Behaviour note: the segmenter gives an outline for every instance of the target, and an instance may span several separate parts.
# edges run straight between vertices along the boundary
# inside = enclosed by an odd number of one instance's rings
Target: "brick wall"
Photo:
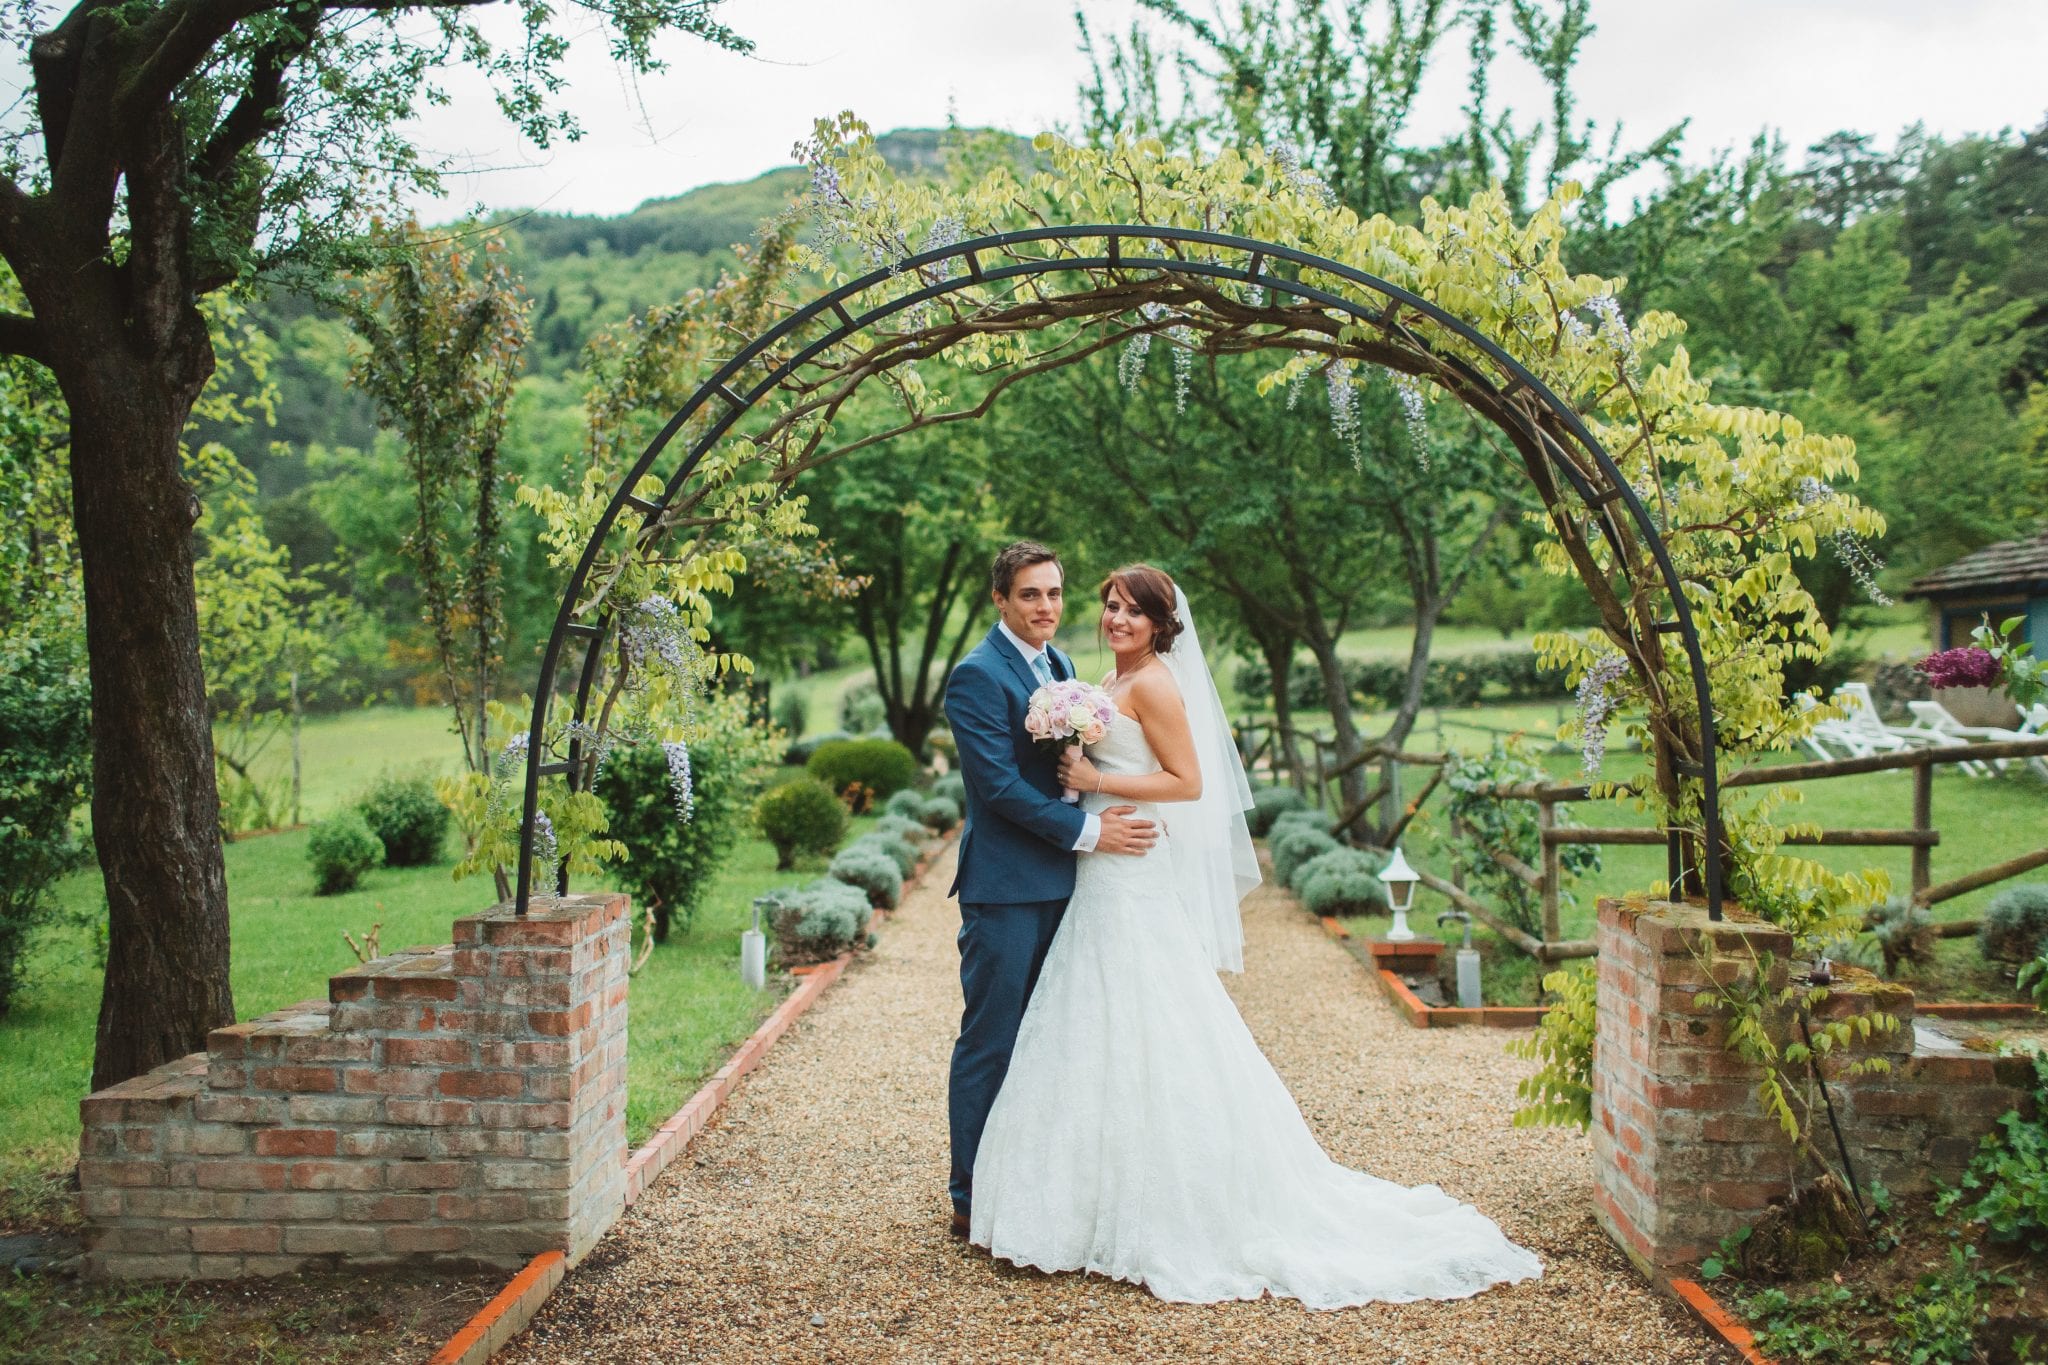
[[[1631,904],[1607,899],[1599,905],[1598,1014],[1592,1086],[1596,1213],[1615,1241],[1650,1274],[1696,1262],[1789,1190],[1790,1147],[1755,1096],[1756,1071],[1727,1050],[1726,1014],[1693,1002],[1712,980],[1731,981],[1769,953],[1773,988],[1788,980],[1791,936],[1767,924],[1709,921],[1703,909],[1667,903]],[[1836,1061],[1824,1068],[1858,1179],[1875,1176],[1895,1192],[1925,1191],[1936,1177],[1953,1180],[1999,1115],[2027,1104],[2033,1070],[2025,1058],[1996,1058],[1964,1049],[1914,1019],[1911,990],[1850,969],[1814,1014],[1815,1021],[1880,1011],[1900,1019],[1897,1033],[1875,1038],[1854,1056],[1884,1055],[1892,1069],[1851,1078]],[[1768,1022],[1780,1043],[1798,1029],[1787,1011]]]
[[[523,920],[503,906],[455,921],[452,945],[400,952],[331,978],[328,1001],[311,1001],[210,1034],[207,1049],[84,1099],[80,1181],[90,1270],[108,1276],[213,1278],[285,1272],[317,1264],[452,1261],[514,1266],[549,1248],[579,1259],[622,1211],[624,1193],[628,920],[625,896],[572,896],[536,904]]]

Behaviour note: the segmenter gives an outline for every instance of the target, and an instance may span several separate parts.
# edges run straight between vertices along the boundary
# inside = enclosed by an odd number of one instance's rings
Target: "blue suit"
[[[1038,679],[997,625],[959,665],[949,679],[945,703],[966,789],[966,820],[952,893],[960,897],[962,922],[959,939],[964,1010],[952,1061],[949,1094],[952,1165],[948,1189],[956,1211],[968,1210],[975,1155],[988,1115],[1007,1070],[1024,1009],[1075,885],[1075,847],[1087,819],[1079,807],[1061,802],[1056,760],[1029,741],[1022,722]],[[1073,678],[1072,661],[1048,646],[1047,653],[1055,678]]]

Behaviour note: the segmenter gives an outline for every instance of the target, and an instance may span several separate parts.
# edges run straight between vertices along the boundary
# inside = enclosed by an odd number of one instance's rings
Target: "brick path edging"
[[[1739,1355],[1746,1365],[1777,1365],[1774,1361],[1757,1351],[1753,1334],[1725,1308],[1700,1283],[1687,1279],[1674,1278],[1668,1281],[1668,1287],[1698,1321]]]
[[[758,1066],[768,1051],[843,973],[855,955],[851,950],[827,962],[790,969],[800,984],[705,1083],[627,1159],[624,1204],[629,1209],[713,1117],[737,1087],[740,1080]],[[567,1273],[567,1260],[559,1250],[540,1253],[431,1357],[427,1365],[483,1365],[530,1322]],[[945,844],[921,862],[903,888],[907,891],[918,884],[943,849]],[[870,920],[870,929],[885,916],[878,910]]]

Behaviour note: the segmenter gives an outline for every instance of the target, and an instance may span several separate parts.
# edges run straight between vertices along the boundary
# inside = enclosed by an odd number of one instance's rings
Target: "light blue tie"
[[[1047,653],[1042,650],[1029,661],[1032,672],[1042,685],[1050,685],[1055,681]]]

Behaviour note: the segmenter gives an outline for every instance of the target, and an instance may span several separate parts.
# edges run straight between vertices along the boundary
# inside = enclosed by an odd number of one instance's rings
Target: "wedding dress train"
[[[1338,1165],[1325,1154],[1220,982],[1165,864],[1173,855],[1171,830],[1147,857],[1083,856],[1073,896],[1031,998],[973,1170],[970,1240],[1006,1260],[1048,1271],[1083,1270],[1144,1285],[1161,1299],[1187,1303],[1289,1296],[1312,1308],[1470,1296],[1496,1284],[1540,1276],[1541,1263],[1479,1212],[1430,1185],[1408,1188]],[[1145,773],[1160,768],[1138,722],[1121,716],[1089,756],[1105,772]]]

